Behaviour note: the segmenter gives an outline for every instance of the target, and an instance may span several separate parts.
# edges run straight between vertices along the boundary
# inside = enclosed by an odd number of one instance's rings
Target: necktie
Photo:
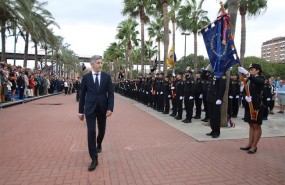
[[[96,75],[95,78],[95,83],[96,91],[99,92],[99,86],[98,73],[94,74]]]

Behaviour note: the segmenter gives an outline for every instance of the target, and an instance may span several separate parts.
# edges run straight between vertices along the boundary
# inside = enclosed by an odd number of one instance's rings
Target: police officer
[[[207,100],[208,88],[211,82],[210,83],[210,78],[211,72],[208,70],[203,70],[201,75],[202,81],[202,97],[203,105],[205,113],[205,118],[200,121],[208,122],[209,117],[208,104]]]
[[[171,94],[172,110],[172,114],[170,114],[170,116],[175,117],[176,117],[177,113],[177,106],[176,95],[176,91],[175,86],[176,88],[177,79],[175,75],[174,75],[172,79],[171,88]]]
[[[269,109],[272,97],[273,96],[272,91],[272,87],[270,83],[269,82],[269,77],[266,77],[265,80],[265,82],[263,90],[263,103],[264,107],[263,112],[263,120],[268,120]]]
[[[164,79],[164,94],[163,92],[164,98],[164,111],[161,113],[165,114],[169,114],[170,105],[171,93],[171,84],[170,79],[168,75],[166,75]]]
[[[194,98],[196,110],[195,116],[192,118],[196,119],[200,119],[201,117],[201,112],[202,100],[203,96],[202,93],[203,85],[201,77],[201,71],[198,71],[196,74],[195,82],[194,93]]]
[[[163,112],[164,110],[164,74],[162,71],[160,74],[159,72],[158,78],[156,80],[156,88],[157,104],[157,111],[159,112]]]
[[[240,92],[240,87],[241,85],[239,79],[238,74],[234,73],[232,77],[232,89],[233,93],[232,106],[232,117],[235,118],[237,117],[239,109]]]
[[[182,77],[183,79],[183,74],[182,72],[178,72],[177,77],[176,83],[175,85],[176,95],[177,111],[177,116],[174,118],[177,120],[182,120],[182,116],[183,110],[182,106],[184,95],[184,83]]]
[[[249,154],[253,154],[256,153],[257,149],[257,145],[260,139],[262,132],[261,128],[263,117],[263,112],[262,114],[263,109],[262,100],[262,92],[264,85],[265,78],[262,75],[261,77],[262,71],[260,64],[251,64],[249,67],[249,71],[248,71],[242,67],[238,67],[238,71],[243,74],[247,77],[247,87],[243,87],[248,89],[250,93],[250,96],[245,96],[245,99],[247,103],[245,105],[245,114],[244,121],[248,123],[250,128],[249,135],[249,139],[248,144],[244,147],[239,148],[242,150],[247,150]],[[253,110],[250,110],[251,105],[253,106]]]
[[[218,77],[214,75],[211,79],[211,83],[209,87],[208,88],[207,99],[209,115],[211,130],[211,132],[206,134],[208,136],[212,136],[212,138],[218,138],[220,135],[221,114],[220,109],[221,111],[221,106],[226,86],[226,76],[224,75],[220,77]]]
[[[191,120],[193,115],[194,97],[194,86],[195,86],[194,82],[195,82],[193,77],[191,76],[192,72],[190,70],[186,70],[185,73],[184,90],[184,102],[186,113],[186,118],[181,122],[187,123],[191,123]]]

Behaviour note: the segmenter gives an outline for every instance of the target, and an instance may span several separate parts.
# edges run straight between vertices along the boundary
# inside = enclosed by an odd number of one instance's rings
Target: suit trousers
[[[105,134],[106,124],[106,112],[103,112],[100,108],[98,104],[97,103],[94,113],[86,116],[87,127],[88,137],[88,144],[89,154],[92,160],[97,160],[98,157],[96,145],[96,121],[97,119],[98,129],[97,144],[100,145],[101,145],[102,142]]]

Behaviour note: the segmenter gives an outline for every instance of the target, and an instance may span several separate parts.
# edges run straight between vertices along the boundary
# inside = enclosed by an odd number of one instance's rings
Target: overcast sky
[[[104,50],[110,45],[110,43],[115,41],[116,29],[119,23],[127,18],[122,16],[121,13],[123,6],[123,0],[85,0],[81,1],[75,0],[47,0],[48,4],[47,9],[52,13],[55,20],[60,26],[60,29],[54,29],[55,33],[64,37],[64,42],[70,44],[73,51],[80,56],[85,56],[89,57],[95,54],[103,55]],[[262,42],[264,42],[275,37],[285,36],[285,1],[269,0],[267,11],[258,17],[247,18],[247,29],[246,56],[256,56],[260,57],[261,53],[261,48]],[[213,0],[205,0],[203,7],[203,9],[208,11],[208,16],[212,22],[216,18],[219,5],[219,1]],[[184,56],[184,36],[181,35],[179,28],[176,32],[176,54],[178,59]],[[239,52],[240,46],[240,16],[238,16],[236,31],[235,42],[236,46]],[[207,57],[206,50],[201,36],[199,36],[198,43],[198,55],[203,55]],[[193,52],[193,47],[194,43],[193,39],[193,35],[187,36],[187,55]],[[9,36],[7,43],[7,51],[13,51],[13,39]],[[23,52],[24,48],[21,46],[23,43],[20,38],[17,51]],[[140,31],[140,25],[136,28]],[[30,53],[35,52],[31,48]],[[163,58],[163,52],[161,52],[161,58]],[[148,25],[144,26],[147,30]],[[171,36],[170,38],[170,47],[171,45]],[[148,38],[146,35],[146,41]]]

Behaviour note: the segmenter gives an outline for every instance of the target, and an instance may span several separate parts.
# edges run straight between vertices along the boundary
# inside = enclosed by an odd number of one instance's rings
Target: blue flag
[[[224,75],[227,70],[234,65],[240,62],[234,44],[232,37],[230,28],[228,20],[229,18],[226,13],[220,17],[215,21],[213,25],[209,24],[207,27],[202,29],[201,31],[207,51],[210,62],[214,71],[214,75],[218,78],[219,78],[223,75]]]

